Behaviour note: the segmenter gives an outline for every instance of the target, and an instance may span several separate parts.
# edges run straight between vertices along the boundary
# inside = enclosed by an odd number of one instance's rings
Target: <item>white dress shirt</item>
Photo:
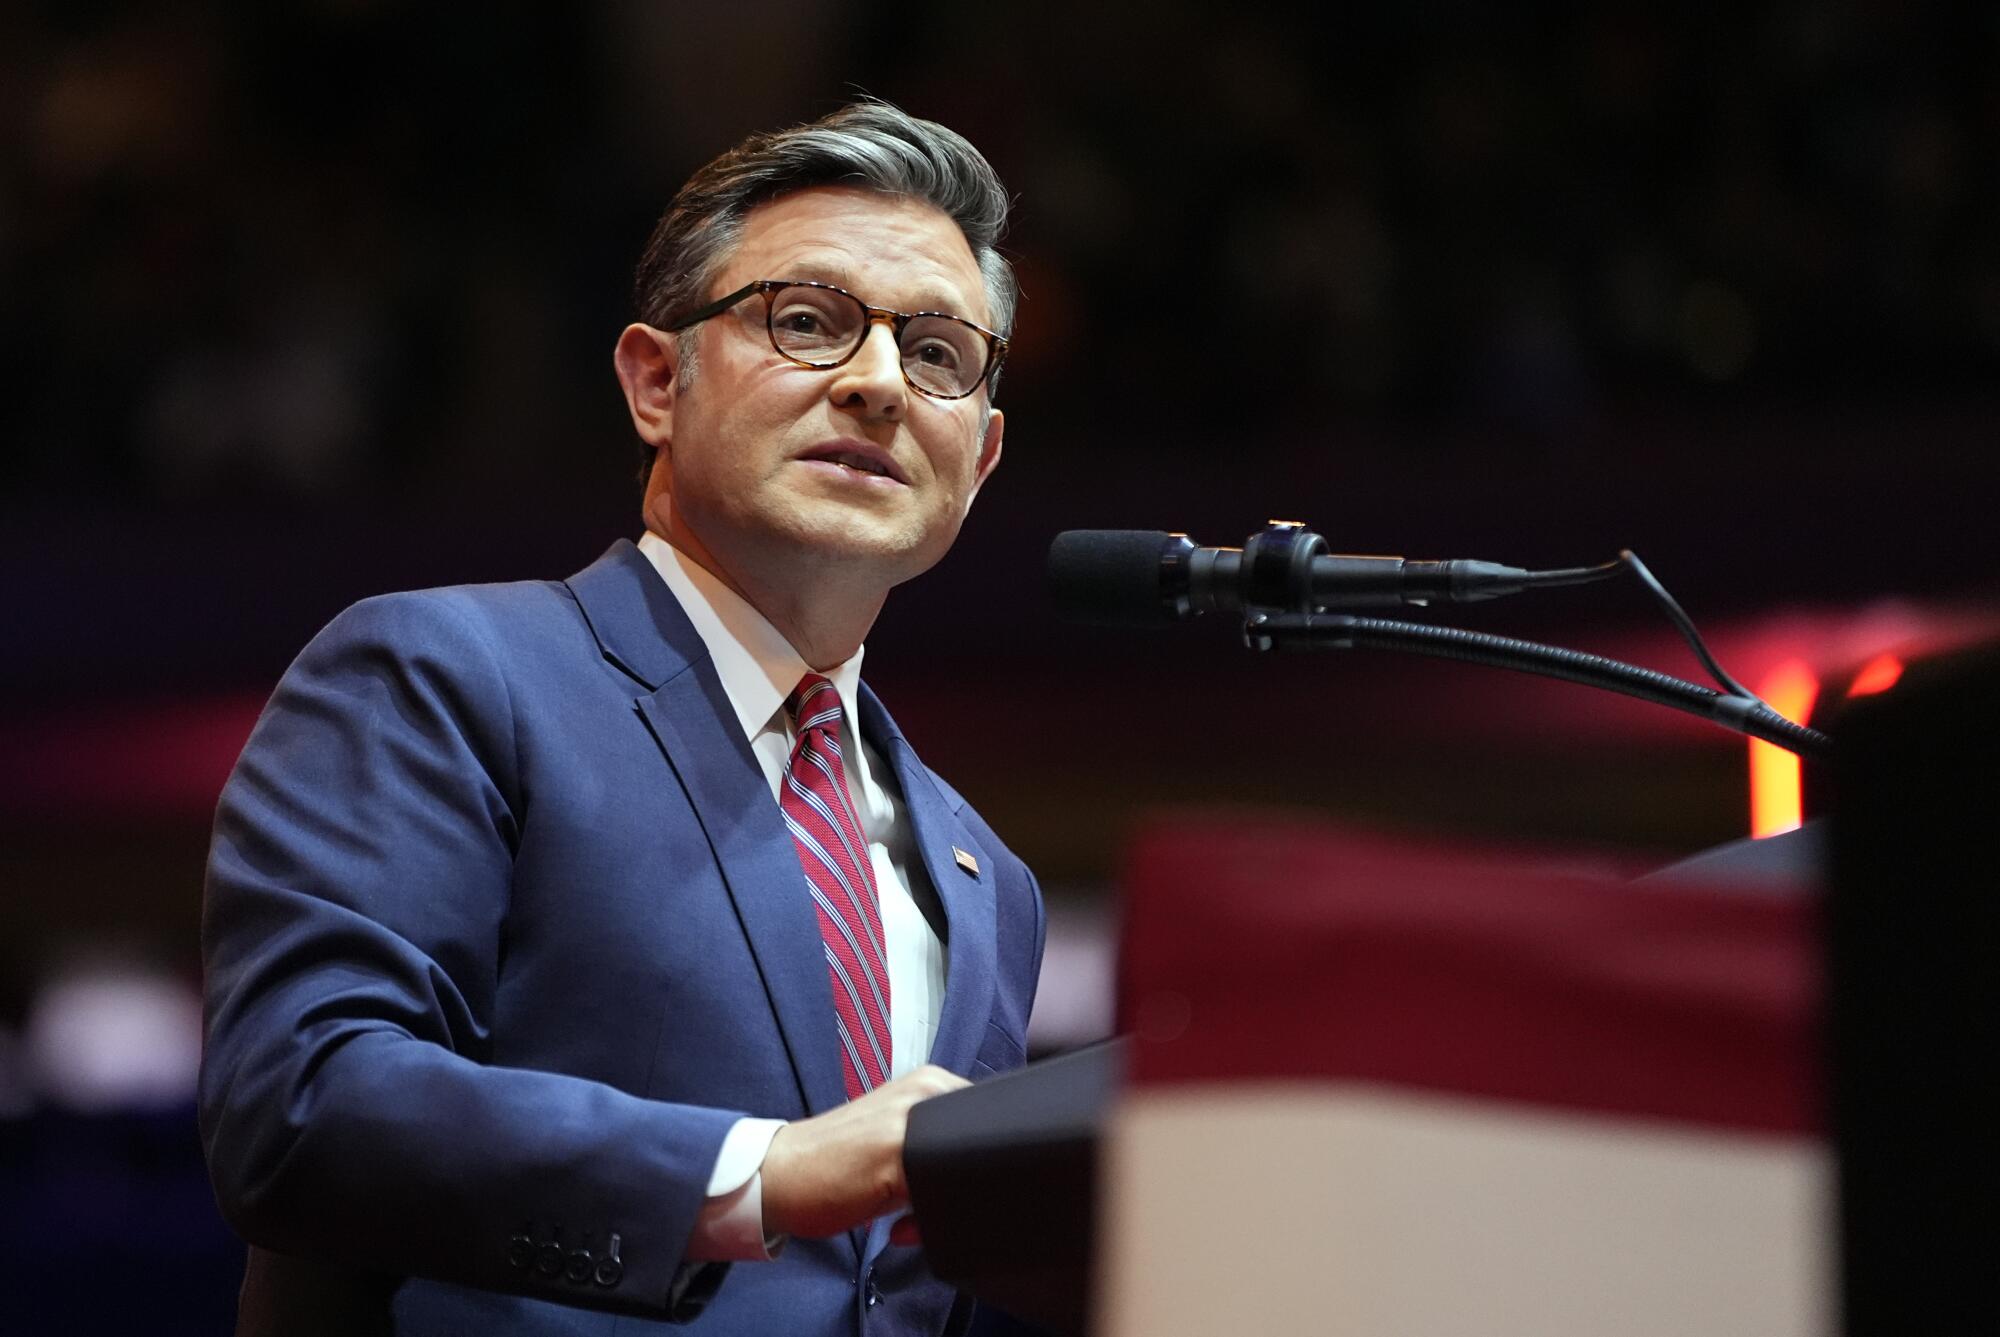
[[[928,1061],[945,989],[945,952],[934,923],[942,923],[942,912],[916,848],[907,813],[886,761],[859,735],[857,694],[863,649],[822,675],[834,685],[843,706],[840,736],[848,794],[867,839],[883,924],[890,991],[891,1077],[900,1075]],[[637,542],[690,619],[707,650],[775,802],[797,733],[784,704],[804,674],[814,671],[763,615],[713,574],[650,531]],[[687,1257],[702,1260],[764,1259],[772,1255],[762,1224],[760,1166],[781,1120],[743,1118],[727,1134],[708,1184],[709,1199],[696,1223]],[[796,887],[757,889],[759,895],[795,892],[805,904],[804,870]],[[834,1006],[829,981],[827,1005]]]

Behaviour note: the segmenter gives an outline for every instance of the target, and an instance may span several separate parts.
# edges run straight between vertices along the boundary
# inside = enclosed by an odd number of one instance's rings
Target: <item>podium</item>
[[[1419,1337],[1447,1334],[1818,1334],[1831,1328],[1832,1201],[1817,1055],[1818,959],[1809,901],[1749,887],[1638,884],[1612,871],[1555,867],[1520,854],[1438,852],[1286,819],[1189,816],[1143,835],[1132,864],[1119,1000],[1133,1037],[1129,1082],[1107,1126],[1096,1324],[1101,1337],[1252,1331]]]
[[[1418,1334],[1809,1334],[1831,1330],[1834,1228],[1818,1066],[1818,957],[1808,901],[1751,887],[1634,884],[1616,873],[1537,866],[1508,854],[1440,854],[1291,819],[1184,813],[1141,834],[1127,873],[1119,993],[1123,1046],[1073,1055],[916,1107],[908,1163],[914,1204],[937,1272],[1051,1332],[1127,1337],[1226,1332]]]
[[[1126,871],[1119,985],[1122,1049],[1065,1059],[916,1108],[911,1151],[929,1127],[994,1168],[982,1178],[957,1171],[966,1194],[911,1184],[941,1274],[1056,1331],[1127,1337],[1244,1332],[1489,1335],[1984,1332],[2000,1330],[2000,1300],[1986,1278],[2000,1238],[2000,1162],[1990,1134],[2000,1110],[1985,1060],[2000,1044],[2000,907],[1982,837],[2000,803],[2000,646],[1914,665],[1894,692],[1858,704],[1840,726],[1827,824],[1793,842],[1719,851],[1642,880],[1500,852],[1442,852],[1270,815],[1180,813],[1141,835]],[[978,1220],[1023,1207],[1005,1244],[980,1242]]]

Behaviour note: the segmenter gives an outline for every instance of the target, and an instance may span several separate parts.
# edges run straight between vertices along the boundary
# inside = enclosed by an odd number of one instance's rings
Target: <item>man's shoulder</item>
[[[364,598],[344,610],[334,621],[411,627],[453,624],[475,631],[502,632],[547,621],[574,618],[575,597],[561,580],[525,580],[508,582],[472,583],[389,592]]]
[[[647,562],[630,542],[621,540],[591,565],[567,578],[460,584],[387,593],[365,598],[342,611],[324,628],[319,639],[386,638],[392,643],[488,644],[517,649],[555,641],[570,647],[579,631],[588,636],[602,632],[604,619],[621,626],[634,621],[633,609],[639,609],[638,621],[650,629]]]
[[[480,677],[514,678],[524,671],[533,674],[536,662],[570,657],[588,634],[572,593],[560,580],[452,585],[386,593],[365,598],[339,612],[310,642],[293,668],[308,671],[315,665],[393,664],[442,671],[453,677],[468,672]]]
[[[562,581],[519,581],[443,586],[385,593],[367,597],[347,607],[332,619],[315,640],[315,644],[337,645],[360,641],[391,648],[405,646],[415,650],[444,647],[509,644],[555,629],[570,630],[579,625],[574,597]]]

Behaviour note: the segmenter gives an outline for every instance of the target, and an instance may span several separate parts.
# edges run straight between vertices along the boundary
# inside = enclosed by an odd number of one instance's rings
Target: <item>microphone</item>
[[[1478,560],[1407,560],[1401,557],[1329,554],[1324,539],[1297,522],[1273,521],[1239,548],[1198,546],[1185,534],[1160,531],[1072,530],[1057,534],[1049,550],[1048,571],[1058,612],[1068,620],[1110,626],[1147,626],[1179,621],[1208,612],[1279,611],[1298,612],[1481,601],[1519,592],[1530,584],[1530,571]]]

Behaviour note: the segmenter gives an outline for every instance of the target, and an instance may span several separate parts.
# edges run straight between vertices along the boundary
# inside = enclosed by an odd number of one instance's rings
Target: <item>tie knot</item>
[[[812,731],[837,729],[842,713],[842,705],[837,691],[828,678],[808,671],[803,677],[786,703],[801,735]]]

